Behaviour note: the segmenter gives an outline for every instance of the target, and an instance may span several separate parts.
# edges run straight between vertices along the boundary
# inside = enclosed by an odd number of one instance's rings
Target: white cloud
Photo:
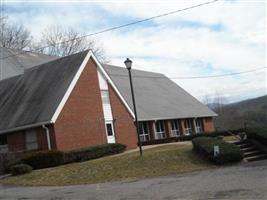
[[[200,29],[193,31],[189,29],[179,30],[173,30],[168,28],[167,30],[156,31],[153,29],[156,33],[152,34],[149,30],[137,30],[132,33],[120,35],[111,33],[106,37],[102,37],[102,42],[106,45],[108,54],[115,59],[112,60],[113,63],[123,66],[123,62],[124,58],[130,56],[134,61],[134,67],[139,69],[150,70],[163,73],[170,77],[191,76],[205,75],[208,69],[210,75],[226,73],[225,71],[245,71],[265,66],[265,52],[262,52],[260,48],[253,47],[239,42],[233,43],[226,38],[223,34]],[[177,83],[199,99],[201,99],[207,94],[211,96],[218,91],[223,95],[228,97],[233,96],[240,96],[247,97],[248,92],[252,91],[251,96],[260,94],[253,91],[259,91],[264,92],[265,82],[265,71],[263,70],[258,73],[245,74],[240,76],[226,77],[222,78],[183,80],[174,80]],[[212,66],[212,70],[200,65],[197,68],[196,64],[199,60]],[[229,101],[238,100],[241,98],[236,97],[228,99]]]
[[[154,21],[160,25],[159,27],[140,28],[123,34],[113,33],[109,33],[107,37],[103,36],[102,41],[107,45],[107,51],[111,57],[118,58],[111,60],[115,63],[121,65],[124,57],[130,56],[134,59],[136,68],[156,71],[164,73],[169,77],[178,76],[196,76],[205,74],[207,69],[203,66],[196,67],[196,63],[201,62],[206,63],[211,65],[212,69],[208,74],[220,74],[229,71],[245,71],[266,66],[265,38],[265,5],[263,1],[239,1],[235,2],[220,2]],[[228,97],[232,96],[231,101],[251,96],[256,96],[262,94],[266,94],[266,69],[256,73],[246,74],[239,76],[211,79],[176,80],[177,83],[195,96],[200,99],[206,94],[211,95],[219,91],[223,95]],[[140,18],[146,17],[183,7],[203,1],[193,2],[168,1],[167,3],[156,3],[152,6],[151,2],[145,4],[141,3],[117,4],[104,4],[103,7],[114,14],[122,15]],[[223,25],[223,30],[218,32],[202,27],[178,27],[173,26],[178,20],[191,21],[210,25],[219,24]]]
[[[208,5],[161,18],[152,21],[156,26],[147,25],[146,23],[97,36],[95,39],[102,43],[108,56],[113,63],[123,66],[123,62],[126,57],[132,57],[135,68],[165,73],[168,77],[210,75],[249,70],[266,66],[266,34],[265,1],[238,1],[221,1]],[[107,23],[118,24],[108,19],[112,18],[141,19],[205,2],[207,0],[198,0],[196,1],[126,1],[105,1],[97,3],[79,3],[81,5],[61,4],[50,11],[39,8],[37,13],[32,10],[10,16],[15,22],[17,18],[38,36],[43,28],[54,23],[73,27],[84,32],[90,33],[111,26]],[[207,79],[175,80],[179,85],[201,100],[205,94],[212,95],[217,92],[228,97],[230,101],[237,100],[262,94],[266,94],[266,69],[255,73],[245,74],[241,76]],[[221,26],[221,30],[217,31],[210,28],[217,25]],[[196,26],[188,26],[193,22]],[[103,8],[103,13],[98,11]]]

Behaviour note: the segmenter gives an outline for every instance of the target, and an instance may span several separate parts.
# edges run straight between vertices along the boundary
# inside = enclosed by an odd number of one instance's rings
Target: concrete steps
[[[253,156],[255,156],[261,154],[261,151],[257,150],[254,151],[244,152],[243,151],[244,156],[248,157]]]
[[[240,147],[240,148],[243,153],[244,157],[244,161],[246,162],[250,162],[260,160],[267,159],[267,154],[259,149],[258,147],[249,142],[250,141],[245,140],[245,141],[234,142],[233,144],[234,144]]]
[[[267,154],[261,153],[263,154],[259,154],[254,156],[250,156],[246,158],[243,158],[248,162],[260,160],[267,159]]]

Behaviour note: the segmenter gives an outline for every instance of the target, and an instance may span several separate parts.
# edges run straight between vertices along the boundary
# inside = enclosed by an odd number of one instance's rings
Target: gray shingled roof
[[[137,112],[139,120],[148,120],[167,119],[184,118],[199,117],[216,116],[216,114],[180,87],[178,85],[162,74],[138,70],[132,70],[133,82],[136,101],[137,108]],[[131,108],[133,110],[131,94],[127,69],[125,68],[109,65],[102,65],[111,78],[122,95],[125,99],[127,103]]]
[[[0,81],[0,132],[4,133],[6,130],[39,123],[48,123],[51,119],[81,64],[89,51],[85,51],[80,53],[62,58],[34,67],[27,69],[24,74],[16,76]],[[137,70],[132,70],[139,120],[146,120],[169,119],[196,117],[214,116],[217,115],[207,107],[202,104],[173,82],[162,74],[155,73]],[[102,65],[111,78],[130,107],[132,107],[131,95],[127,70],[124,68],[108,65]]]
[[[43,54],[23,51],[21,50],[10,49],[5,47],[0,47],[0,58],[8,57],[9,58],[2,59],[0,63],[0,68],[3,70],[0,70],[1,75],[0,76],[3,79],[18,75],[23,73],[25,69],[26,69],[51,61],[59,58],[60,57],[50,56]]]
[[[88,50],[80,53],[69,56],[52,61],[26,70],[24,74],[13,77],[0,81],[0,132],[9,129],[37,123],[50,121],[56,109],[63,97],[67,89],[88,52]]]

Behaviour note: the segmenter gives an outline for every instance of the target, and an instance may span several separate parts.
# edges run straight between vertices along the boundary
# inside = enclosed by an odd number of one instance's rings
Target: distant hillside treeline
[[[215,125],[218,130],[233,129],[244,128],[244,126],[250,127],[263,128],[267,131],[267,95],[265,96],[260,97],[253,99],[251,99],[231,104],[219,106],[218,106],[213,110],[219,115],[215,120]]]

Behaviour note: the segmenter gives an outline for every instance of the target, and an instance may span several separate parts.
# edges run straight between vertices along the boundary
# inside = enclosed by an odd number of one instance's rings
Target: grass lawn
[[[35,170],[29,174],[11,177],[1,180],[0,183],[8,184],[29,185],[37,186],[44,185],[48,186],[69,185],[95,183],[131,179],[167,175],[206,169],[214,166],[199,158],[192,151],[192,145],[171,144],[169,145],[159,146],[154,148],[146,149],[142,158],[140,158],[138,152],[134,152],[120,155],[112,156],[79,163],[75,163],[57,167],[39,170]]]

